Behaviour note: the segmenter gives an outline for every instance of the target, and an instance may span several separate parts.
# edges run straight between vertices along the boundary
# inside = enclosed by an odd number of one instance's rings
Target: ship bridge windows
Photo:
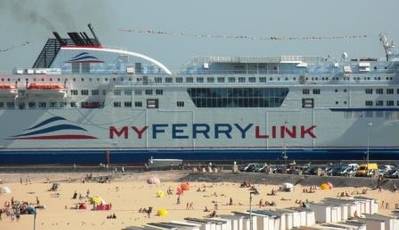
[[[135,101],[135,107],[142,107],[143,105],[141,101]]]
[[[182,77],[178,77],[174,80],[176,80],[176,83],[183,83],[183,78]]]
[[[378,88],[377,90],[376,88],[376,94],[383,94],[383,90],[384,91],[382,88]]]
[[[125,101],[124,103],[124,107],[129,108],[133,107],[132,106],[132,102],[130,101]]]
[[[154,79],[155,83],[162,83],[162,78],[160,77],[155,77]]]
[[[41,109],[45,109],[47,106],[46,102],[39,102],[38,104],[38,108]]]
[[[169,77],[168,77],[166,79],[165,77],[165,82],[168,83],[173,83],[173,78]]]
[[[197,80],[197,83],[203,83],[204,82],[204,78],[203,77],[199,77],[195,80]]]
[[[392,100],[388,100],[387,102],[386,100],[386,105],[389,106],[394,106],[394,101]]]
[[[163,90],[161,89],[156,89],[155,91],[156,95],[163,95]]]
[[[31,109],[35,109],[36,107],[36,103],[34,102],[29,102],[28,104],[28,108]]]
[[[115,96],[120,96],[121,94],[121,90],[114,90],[114,92],[113,92]]]
[[[227,108],[240,107],[244,108],[247,107],[251,108],[264,107],[262,108],[271,107],[280,107],[288,94],[289,90],[288,88],[191,88],[187,90],[187,91],[192,100],[196,107],[205,108]]]
[[[214,83],[215,81],[216,80],[212,77],[208,77],[207,80],[208,83]]]
[[[390,88],[386,90],[386,93],[389,94],[394,94],[394,89],[392,88]]]
[[[117,101],[113,102],[114,107],[116,108],[120,108],[121,106],[121,102]]]
[[[255,83],[256,82],[256,78],[254,77],[249,77],[248,80],[250,83]]]
[[[373,94],[373,89],[369,88],[368,88],[366,90],[365,88],[365,93],[368,94]]]
[[[82,95],[86,96],[89,95],[89,90],[85,89],[81,90],[81,95]]]
[[[320,94],[320,89],[313,89],[313,94]]]
[[[260,77],[259,80],[259,82],[264,83],[268,80],[267,79],[266,77]]]
[[[236,78],[234,77],[229,77],[228,80],[229,83],[235,83],[236,82]]]
[[[239,77],[238,80],[239,83],[245,83],[246,80],[245,77]]]
[[[383,104],[384,104],[382,100],[377,100],[376,102],[376,106],[383,106]]]
[[[177,101],[177,107],[184,107],[184,101]]]
[[[72,90],[70,91],[71,95],[75,95],[74,96],[78,95],[78,90]]]
[[[368,100],[366,101],[365,102],[365,106],[373,106],[373,101]]]
[[[308,89],[303,89],[302,92],[302,94],[306,95],[310,94],[310,90]]]
[[[217,80],[218,83],[224,83],[225,82],[225,78],[223,77],[218,77]]]
[[[146,89],[145,92],[146,95],[152,95],[153,94],[153,90],[151,89]]]
[[[132,90],[130,89],[125,89],[124,91],[124,95],[129,96],[133,95],[132,94]]]

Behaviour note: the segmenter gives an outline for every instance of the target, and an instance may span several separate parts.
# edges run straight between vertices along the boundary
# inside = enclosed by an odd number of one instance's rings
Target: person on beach
[[[208,206],[205,206],[204,211],[205,212],[209,212],[210,210],[206,207]]]
[[[39,205],[40,205],[40,201],[37,195],[36,198],[36,204]]]
[[[229,206],[233,206],[233,201],[232,197],[230,197],[229,202]]]
[[[178,195],[177,198],[176,204],[180,204],[180,195]]]

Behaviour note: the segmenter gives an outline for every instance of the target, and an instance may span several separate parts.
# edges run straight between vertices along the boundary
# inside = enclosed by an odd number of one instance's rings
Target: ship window
[[[392,100],[390,100],[386,102],[387,106],[394,106],[394,101]]]
[[[262,108],[271,107],[280,107],[288,93],[290,89],[286,88],[191,88],[187,90],[187,91],[196,107],[204,108],[208,107],[215,108],[224,108],[231,107],[229,108],[240,107]]]
[[[8,109],[14,109],[15,105],[15,103],[13,102],[7,102],[6,104]]]
[[[186,80],[187,83],[193,83],[193,81],[194,81],[192,77],[187,77]]]
[[[383,94],[383,89],[382,88],[378,88],[377,90],[376,88],[376,94]]]
[[[158,89],[154,92],[156,92],[156,95],[163,95],[163,90],[162,89]]]
[[[248,81],[252,83],[255,83],[256,82],[256,78],[254,77],[249,77]]]
[[[135,90],[134,93],[135,91],[135,95],[142,95],[142,90]]]
[[[204,78],[202,77],[198,77],[197,80],[198,83],[203,83],[204,82]]]
[[[132,90],[130,89],[126,89],[125,91],[124,89],[124,94],[128,96],[131,96],[132,94]]]
[[[367,88],[366,90],[365,88],[365,93],[368,94],[372,94],[373,93],[373,89],[369,88]]]
[[[267,81],[267,78],[265,77],[261,77],[260,76],[259,81],[263,83]]]
[[[71,95],[78,95],[78,90],[71,90]]]
[[[399,94],[399,87],[397,90],[397,94]]]
[[[113,78],[113,81],[116,81],[116,78]]]
[[[223,77],[218,77],[217,80],[218,83],[224,83],[225,82],[225,78]]]
[[[387,94],[394,94],[394,89],[390,88],[388,89],[387,90]]]
[[[376,100],[376,106],[383,106],[383,101],[382,100],[378,100],[377,102]]]
[[[91,93],[93,96],[99,95],[99,90],[92,90]]]
[[[212,77],[208,77],[207,80],[208,83],[213,83],[215,79]]]
[[[34,102],[30,102],[29,101],[28,106],[30,109],[34,109],[36,107],[36,103]]]
[[[104,96],[105,95],[107,94],[107,91],[105,90],[102,91]]]
[[[347,91],[347,89],[345,89],[342,91],[346,93]]]
[[[146,95],[152,95],[153,94],[153,90],[149,89],[146,89],[145,92]]]
[[[0,108],[4,108],[4,102],[0,102]]]
[[[303,98],[302,101],[302,108],[314,108],[314,99],[312,98]]]
[[[56,108],[57,106],[57,102],[50,102],[50,103],[49,107],[52,108]]]
[[[342,102],[346,105],[347,103],[347,101]]]
[[[273,77],[270,77],[269,80],[272,81],[273,81]]]
[[[46,108],[46,102],[39,102],[38,107],[41,108]]]
[[[165,82],[168,83],[172,83],[173,82],[173,78],[169,77],[167,77],[166,79],[165,77]]]
[[[338,89],[333,90],[335,91],[336,94],[338,91]]]
[[[372,106],[373,105],[373,101],[365,101],[365,105],[368,106]]]
[[[75,108],[76,106],[76,102],[70,102],[70,107]]]
[[[114,95],[116,96],[120,96],[121,94],[121,90],[114,90]]]
[[[81,95],[88,95],[89,93],[89,91],[87,90],[81,90]]]
[[[183,78],[181,77],[177,77],[176,79],[176,83],[182,83],[183,82]]]
[[[397,106],[399,106],[399,99],[397,102]]]
[[[113,103],[115,105],[113,106],[117,108],[121,107],[121,102],[117,102],[117,101]]]
[[[135,107],[142,107],[142,102],[140,101],[136,101],[135,103]]]
[[[108,78],[104,78],[105,81],[108,81]]]
[[[25,109],[25,103],[21,102],[23,103],[19,103],[18,106],[18,108],[21,110]]]
[[[84,82],[84,78],[81,78],[81,82]]]
[[[155,109],[159,108],[159,103],[158,99],[147,99],[147,108],[150,109]]]
[[[126,102],[124,102],[124,106],[127,107],[132,107],[132,102],[128,101]]]
[[[234,83],[236,79],[233,77],[229,77],[228,80],[229,83]]]
[[[303,89],[302,92],[304,94],[310,94],[310,90],[308,89]]]
[[[53,81],[52,77],[51,79],[50,77],[49,81]],[[19,79],[18,80],[19,82]]]
[[[177,101],[177,107],[184,107],[184,101]]]
[[[65,102],[60,102],[59,105],[60,109],[61,108],[65,107],[67,103]]]
[[[154,81],[156,82],[154,83],[162,83],[162,78],[160,77],[155,77]]]
[[[337,101],[334,103],[337,105],[340,103]]]
[[[313,89],[313,94],[320,94],[320,89]]]
[[[244,78],[246,77],[239,77],[238,80],[239,83],[244,83],[246,79]]]

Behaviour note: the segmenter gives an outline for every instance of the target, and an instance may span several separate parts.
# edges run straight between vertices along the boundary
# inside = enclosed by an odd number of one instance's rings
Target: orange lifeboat
[[[17,94],[17,90],[15,86],[16,85],[10,84],[0,84],[0,96],[15,96]]]
[[[65,96],[66,92],[66,91],[63,85],[62,84],[50,83],[30,83],[27,87],[29,94],[34,95],[40,96],[41,95],[50,95],[54,96],[58,95],[61,96]]]
[[[26,88],[29,90],[63,90],[64,88],[62,84],[46,83],[32,83]]]

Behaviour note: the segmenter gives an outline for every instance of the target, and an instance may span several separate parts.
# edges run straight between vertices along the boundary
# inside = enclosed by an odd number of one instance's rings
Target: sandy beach
[[[30,203],[36,203],[36,196],[45,208],[38,211],[36,223],[36,229],[45,230],[56,229],[60,230],[67,229],[122,229],[128,226],[139,226],[149,222],[155,222],[173,220],[181,220],[186,217],[205,217],[211,212],[204,212],[205,206],[212,212],[217,207],[216,214],[228,214],[232,211],[245,211],[249,209],[249,188],[240,188],[240,183],[222,182],[215,183],[209,182],[189,182],[190,190],[183,193],[180,197],[180,204],[177,204],[176,188],[182,183],[178,181],[185,173],[172,171],[173,172],[156,172],[132,173],[118,177],[108,183],[89,182],[81,183],[84,174],[63,173],[51,174],[0,174],[3,182],[0,186],[7,186],[12,190],[12,194],[0,194],[0,204],[2,205],[13,197],[17,201],[26,201]],[[257,209],[260,200],[274,202],[277,206],[261,208],[281,208],[298,206],[296,201],[300,200],[319,201],[326,197],[337,197],[338,193],[346,192],[350,194],[361,192],[364,188],[341,187],[326,191],[318,189],[313,193],[304,193],[302,185],[296,185],[293,192],[279,192],[274,196],[266,195],[273,189],[278,189],[277,185],[263,183],[254,185],[260,194],[254,196],[253,205]],[[86,210],[79,210],[73,209],[80,200],[72,198],[75,191],[85,198],[88,191],[90,196],[99,195],[109,204],[112,204],[112,211],[91,211],[92,206],[88,205]],[[366,196],[377,199],[385,205],[379,209],[381,214],[390,214],[399,200],[398,193],[386,190],[379,191],[368,188]],[[22,215],[19,221],[13,220],[3,214],[0,223],[0,230],[33,229],[33,215]],[[161,179],[161,184],[148,184],[146,180],[152,176],[157,176]],[[154,207],[150,218],[144,213],[139,213],[139,208]],[[157,210],[162,208],[168,209],[168,215],[164,217],[156,216]],[[58,191],[48,191],[54,181],[59,183]],[[159,191],[165,192],[165,196],[160,198],[156,196]],[[173,189],[173,195],[166,195],[168,188]],[[108,215],[116,214],[116,219],[107,219]],[[187,203],[193,203],[191,208],[187,209]],[[234,205],[229,205],[230,197]],[[22,177],[22,184],[19,182]],[[87,200],[83,198],[81,202]],[[389,207],[384,206],[389,203]],[[97,176],[102,174],[93,174]]]

